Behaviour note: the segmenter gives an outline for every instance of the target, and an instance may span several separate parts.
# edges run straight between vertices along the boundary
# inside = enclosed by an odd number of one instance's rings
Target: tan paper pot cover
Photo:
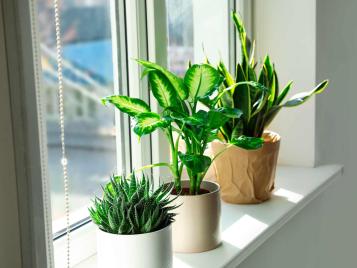
[[[234,146],[228,149],[218,157],[213,163],[216,175],[216,179],[221,187],[221,197],[225,202],[240,204],[254,204],[263,202],[269,199],[274,188],[274,182],[280,143],[280,136],[276,133],[268,131],[263,134],[264,142],[263,147],[257,150],[247,150]],[[228,145],[218,141],[214,141],[211,145],[212,154],[215,155]]]
[[[215,248],[221,243],[220,234],[220,216],[221,212],[220,197],[220,188],[217,183],[208,181],[203,181],[201,185],[201,189],[205,189],[209,191],[209,193],[198,195],[181,195],[174,201],[177,205],[182,204],[173,212],[177,213],[175,221],[172,225],[172,230],[173,248],[174,252],[189,253],[196,253],[210,250]],[[185,188],[189,186],[189,181],[183,181],[181,186]]]

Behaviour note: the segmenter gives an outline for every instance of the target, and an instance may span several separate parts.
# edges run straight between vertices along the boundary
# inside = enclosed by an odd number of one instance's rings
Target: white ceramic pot
[[[202,181],[201,188],[209,191],[209,193],[198,195],[183,195],[178,197],[175,201],[176,204],[183,204],[174,211],[176,214],[175,221],[172,225],[173,231],[173,248],[175,252],[188,253],[194,253],[206,251],[216,248],[221,243],[220,234],[220,216],[221,212],[220,193],[220,188],[217,183],[209,181]],[[182,181],[182,187],[184,188],[189,187],[189,181]]]
[[[150,233],[130,235],[118,235],[105,232],[98,229],[97,234],[97,252],[98,268],[172,268],[172,231],[171,224],[163,229]]]

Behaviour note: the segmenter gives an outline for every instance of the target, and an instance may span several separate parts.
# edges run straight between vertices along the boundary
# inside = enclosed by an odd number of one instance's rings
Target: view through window
[[[109,175],[114,173],[116,166],[116,147],[114,123],[114,110],[104,107],[100,102],[100,98],[107,95],[113,94],[113,77],[111,31],[109,12],[109,0],[63,0],[61,4],[61,15],[64,86],[65,126],[65,134],[70,186],[71,224],[88,217],[87,207],[90,201],[100,189],[100,185],[106,181]],[[43,87],[44,106],[47,130],[48,160],[48,171],[51,187],[53,230],[54,234],[65,228],[64,213],[64,192],[61,166],[60,135],[58,122],[57,67],[55,49],[55,33],[53,1],[43,0],[38,0],[38,14],[39,32],[41,44]]]
[[[214,0],[166,0],[167,26],[167,38],[168,44],[167,48],[168,60],[168,66],[170,70],[179,75],[183,76],[188,66],[189,60],[193,63],[202,63],[207,56],[210,60],[212,64],[217,64],[221,59],[228,67],[229,63],[228,55],[229,51],[229,29],[229,10],[228,1]]]

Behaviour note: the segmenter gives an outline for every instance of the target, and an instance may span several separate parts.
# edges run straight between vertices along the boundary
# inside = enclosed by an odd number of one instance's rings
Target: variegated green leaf
[[[188,91],[182,79],[169,71],[158,64],[147,61],[141,60],[137,60],[137,62],[145,67],[145,68],[152,69],[156,70],[163,74],[169,81],[172,85],[181,100],[183,100],[187,99],[188,95]]]
[[[284,99],[290,90],[292,85],[293,81],[290,81],[285,87],[279,95],[276,102],[277,105],[281,104],[281,103]]]
[[[232,140],[230,143],[234,144],[236,146],[249,150],[258,149],[262,147],[264,143],[264,140],[261,138],[251,137],[243,136],[243,135],[233,139]]]
[[[300,105],[307,101],[313,95],[322,93],[327,86],[328,84],[328,80],[325,80],[318,85],[312,90],[309,92],[305,92],[299,93],[290,98],[287,102],[280,106],[283,107],[292,107]]]
[[[222,75],[225,79],[225,81],[224,81],[226,86],[229,87],[233,85],[234,84],[235,84],[234,78],[232,76],[227,69],[223,62],[221,61],[218,66],[218,69]]]
[[[142,113],[145,113],[150,112],[150,108],[148,104],[141,100],[140,99],[127,97],[128,96],[112,95],[114,96],[109,96],[102,99],[103,104],[110,103],[114,105],[116,107],[121,111],[128,114],[129,115],[134,117]]]
[[[134,128],[134,132],[140,137],[146,134],[150,134],[151,133],[158,128],[164,128],[168,126],[168,122],[166,120],[162,119],[160,115],[155,113],[150,112],[148,113],[143,113],[137,116],[136,118],[137,122]]]
[[[235,107],[236,108],[240,109],[243,113],[243,118],[247,123],[250,119],[252,111],[250,110],[252,109],[251,104],[251,100],[249,86],[246,84],[241,84],[236,87],[234,91],[234,96],[233,94]],[[236,80],[238,83],[247,81],[247,79],[244,73],[243,67],[239,63],[237,66],[237,75]]]
[[[185,75],[184,81],[186,85],[189,90],[189,95],[192,100],[196,100],[204,97],[209,96],[222,84],[223,78],[216,69],[211,66],[207,64],[203,64],[199,65],[194,63],[187,71]]]
[[[151,84],[151,90],[156,99],[160,105],[161,107],[165,108],[172,107],[176,107],[178,104],[178,97],[175,90],[172,85],[166,77],[166,76],[161,73],[157,71],[151,71],[148,75],[150,86]]]
[[[241,46],[241,54],[242,58],[241,62],[243,66],[247,66],[249,62],[247,47],[247,42],[246,31],[242,20],[236,12],[232,12],[232,18],[238,32]]]

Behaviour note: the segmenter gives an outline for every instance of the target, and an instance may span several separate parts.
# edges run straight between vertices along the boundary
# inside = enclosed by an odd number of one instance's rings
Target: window
[[[91,199],[100,192],[100,185],[107,181],[110,174],[127,171],[151,162],[155,155],[164,154],[161,142],[155,143],[155,138],[144,137],[139,145],[129,130],[130,123],[128,118],[110,108],[105,108],[100,101],[101,97],[117,93],[143,98],[150,103],[150,97],[147,82],[141,79],[141,70],[133,58],[149,58],[154,61],[150,54],[152,44],[148,40],[152,38],[150,28],[161,16],[166,17],[164,30],[153,34],[164,38],[167,57],[165,60],[170,70],[180,75],[184,74],[189,62],[196,63],[202,62],[207,55],[216,64],[220,59],[229,64],[229,51],[233,49],[230,42],[229,21],[229,11],[234,1],[206,0],[167,0],[159,2],[150,1],[100,0],[63,0],[61,6],[61,28],[63,63],[65,123],[65,134],[70,186],[70,218],[73,231],[71,253],[72,265],[93,253],[95,249],[93,230],[90,226],[87,209]],[[64,190],[60,161],[61,157],[58,102],[57,67],[55,45],[55,31],[53,1],[37,0],[38,10],[37,17],[39,29],[42,75],[42,92],[47,132],[48,173],[51,187],[52,223],[55,242],[55,255],[56,265],[60,267],[65,258],[65,246],[62,237],[65,232]],[[155,9],[155,16],[150,18],[150,12],[154,13],[154,5],[158,5],[163,9]]]
[[[228,65],[230,60],[228,55],[230,47],[229,40],[229,14],[231,6],[230,1],[210,0],[166,0],[167,20],[167,27],[168,45],[167,49],[168,59],[168,68],[179,75],[183,75],[188,65],[189,61],[193,63],[198,63],[204,61],[207,56],[215,64],[221,59]]]
[[[99,191],[101,185],[116,169],[116,147],[114,123],[114,109],[104,109],[100,102],[100,98],[107,95],[114,94],[113,85],[113,73],[111,28],[109,6],[109,0],[73,1],[62,1],[61,10],[61,15],[63,63],[66,142],[66,147],[69,164],[71,215],[71,223],[75,224],[84,219],[88,216],[87,209],[90,199]],[[55,237],[61,235],[65,227],[64,222],[64,204],[62,173],[60,162],[60,146],[58,121],[57,70],[55,47],[55,34],[53,14],[53,1],[38,0],[38,20],[41,45],[43,87],[40,89],[45,92],[45,97],[47,137],[48,171],[51,188],[53,230]]]

